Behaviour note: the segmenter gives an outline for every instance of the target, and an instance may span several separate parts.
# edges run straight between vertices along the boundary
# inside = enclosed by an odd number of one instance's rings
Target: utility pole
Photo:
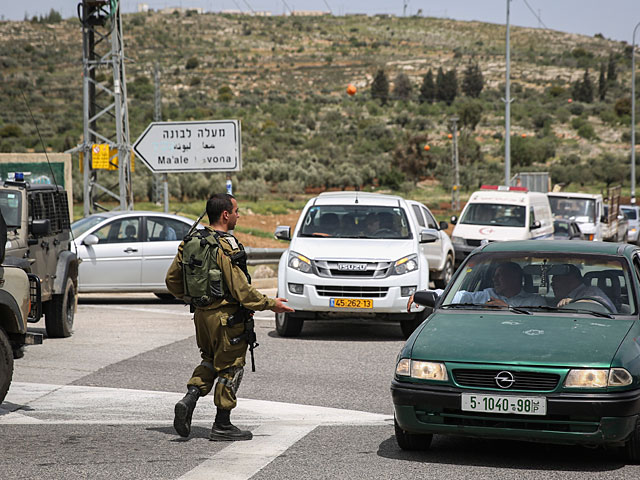
[[[118,210],[133,210],[133,196],[131,186],[131,147],[129,137],[129,128],[121,17],[120,12],[120,2],[114,4],[109,0],[82,0],[79,6],[79,15],[82,25],[83,41],[83,142],[69,152],[81,152],[83,159],[83,176],[84,217],[92,213],[96,208],[107,209],[98,204],[98,191],[111,197],[119,202]],[[118,194],[98,183],[98,168],[118,169],[119,185]],[[97,68],[110,69],[112,74],[113,87],[106,81],[96,81],[96,72]],[[93,157],[95,153],[102,152],[101,146],[108,150],[108,164],[98,167]]]
[[[510,0],[506,0],[506,72],[505,93],[505,97],[503,100],[505,103],[505,185],[510,186],[510,105],[511,101],[510,94],[510,29],[509,18]]]
[[[407,8],[408,6],[409,0],[403,0],[403,16],[406,17]]]
[[[459,176],[459,167],[458,144],[457,122],[459,121],[459,117],[456,116],[449,118],[452,125],[453,138],[452,147],[452,160],[454,172],[454,180],[452,188],[452,199],[451,204],[454,211],[459,211],[460,207],[459,196],[460,183]]]
[[[169,210],[168,177],[168,173],[158,174],[153,173],[154,196],[154,200],[157,205],[160,200],[160,191],[163,191],[164,205],[164,212],[168,214]],[[155,62],[154,69],[154,121],[158,122],[162,121],[161,88],[160,90],[159,71],[158,64]]]
[[[640,25],[640,21],[635,27],[633,31],[632,46],[632,73],[631,106],[631,204],[635,204],[636,200],[635,195],[636,179],[635,150],[635,39],[636,31]]]

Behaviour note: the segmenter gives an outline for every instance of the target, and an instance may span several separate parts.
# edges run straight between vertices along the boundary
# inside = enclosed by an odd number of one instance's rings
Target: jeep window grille
[[[59,233],[70,228],[68,202],[66,192],[62,191],[56,192],[36,192],[29,196],[29,203],[30,215],[33,220],[49,219],[52,233]]]

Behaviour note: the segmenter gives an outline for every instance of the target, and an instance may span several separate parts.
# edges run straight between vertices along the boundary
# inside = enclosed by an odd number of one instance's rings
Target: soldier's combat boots
[[[200,391],[198,387],[193,386],[189,386],[187,394],[175,405],[174,411],[175,415],[173,424],[176,431],[181,437],[188,437],[190,433],[191,427],[192,415],[199,397],[200,397]]]
[[[253,436],[250,431],[241,430],[237,427],[231,424],[230,419],[230,410],[225,410],[218,408],[216,416],[209,438],[212,441],[228,441],[251,440]]]

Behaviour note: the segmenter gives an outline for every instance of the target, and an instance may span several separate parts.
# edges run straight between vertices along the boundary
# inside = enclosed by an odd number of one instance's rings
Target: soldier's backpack
[[[227,294],[222,273],[216,261],[218,251],[221,247],[217,234],[205,229],[191,231],[184,239],[182,261],[183,278],[185,293],[184,300],[196,307],[205,307],[217,300],[224,298]]]

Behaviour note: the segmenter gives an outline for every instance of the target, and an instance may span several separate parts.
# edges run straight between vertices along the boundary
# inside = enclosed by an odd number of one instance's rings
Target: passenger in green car
[[[494,272],[493,279],[494,286],[477,292],[462,291],[458,291],[453,298],[452,303],[474,304],[484,304],[494,306],[545,306],[546,302],[541,295],[527,292],[522,289],[523,281],[523,273],[521,268],[516,262],[506,262],[499,265]]]

